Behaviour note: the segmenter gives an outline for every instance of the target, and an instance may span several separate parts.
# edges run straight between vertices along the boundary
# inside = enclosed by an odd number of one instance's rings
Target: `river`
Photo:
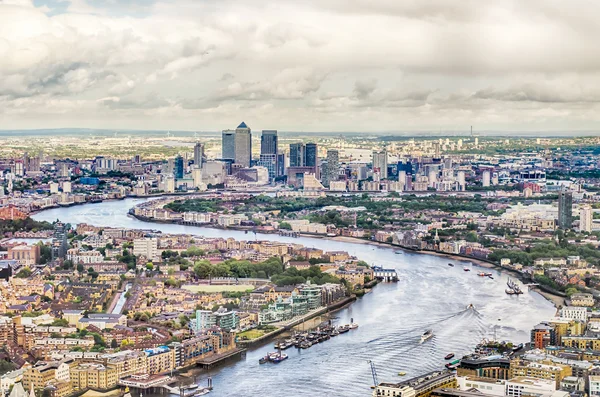
[[[484,270],[493,272],[494,279],[477,276],[477,268],[468,261],[459,262],[442,257],[406,252],[398,255],[390,248],[313,238],[293,238],[276,235],[258,235],[258,239],[292,242],[326,250],[344,250],[369,263],[395,268],[400,278],[398,283],[381,284],[349,307],[337,313],[338,323],[349,323],[351,317],[359,324],[359,328],[306,350],[287,349],[289,359],[277,365],[258,365],[258,359],[273,348],[271,343],[250,350],[245,358],[200,375],[196,382],[204,383],[207,376],[212,376],[214,385],[212,396],[367,396],[371,392],[372,378],[367,360],[374,361],[380,381],[394,382],[444,367],[444,355],[454,351],[458,357],[468,352],[484,338],[492,339],[495,331],[498,340],[528,341],[531,327],[555,314],[554,306],[539,294],[526,290],[522,296],[509,296],[504,293],[509,274],[496,270]],[[99,226],[160,230],[166,233],[181,233],[215,237],[231,237],[242,240],[254,237],[243,232],[168,224],[145,223],[127,215],[128,209],[145,200],[127,199],[122,201],[115,201],[48,210],[34,215],[33,219],[52,221],[57,219],[75,225],[81,222]],[[419,345],[420,335],[429,327],[436,335],[428,342]],[[465,311],[465,307],[472,302],[477,311]],[[408,374],[403,379],[397,376],[398,371],[404,371]],[[462,271],[465,266],[474,269],[469,272]],[[449,267],[447,262],[453,262],[457,266]]]

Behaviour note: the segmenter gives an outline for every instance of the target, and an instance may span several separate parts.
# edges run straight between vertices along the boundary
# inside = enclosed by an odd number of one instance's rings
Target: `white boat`
[[[358,328],[358,324],[355,323],[351,323],[349,326],[350,329],[354,329]]]
[[[423,343],[428,340],[432,338],[433,336],[433,331],[431,330],[426,330],[422,335],[420,341],[420,343]]]
[[[194,397],[198,396],[202,396],[207,394],[210,393],[211,390],[207,388],[202,388],[204,389],[200,389],[194,396]]]

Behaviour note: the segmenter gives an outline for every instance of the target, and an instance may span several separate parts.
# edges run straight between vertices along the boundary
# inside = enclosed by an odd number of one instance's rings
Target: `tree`
[[[198,277],[203,279],[207,278],[211,275],[212,267],[213,267],[208,260],[202,260],[200,261],[195,262],[194,267],[194,272]]]
[[[84,272],[84,268],[83,263],[82,265],[81,263],[77,265],[77,271],[81,273]]]
[[[117,348],[118,347],[118,343],[117,343],[116,339],[112,339],[111,344],[110,348],[111,347],[113,349]]]
[[[280,222],[279,225],[279,229],[286,230],[292,230],[292,227],[290,223],[286,222]]]
[[[20,278],[25,278],[29,277],[32,273],[31,269],[29,267],[25,267],[18,272],[15,277]]]
[[[146,265],[146,269],[150,271],[154,270],[154,266],[152,262],[148,262]]]

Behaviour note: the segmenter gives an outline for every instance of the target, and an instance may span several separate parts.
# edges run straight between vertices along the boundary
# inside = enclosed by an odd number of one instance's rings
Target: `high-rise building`
[[[277,130],[262,130],[261,141],[261,155],[265,154],[270,155],[276,155],[278,152],[278,139]]]
[[[307,143],[305,147],[305,163],[304,165],[308,167],[313,167],[317,168],[318,164],[318,145],[315,143]]]
[[[489,170],[484,170],[482,174],[482,186],[484,187],[488,187],[490,186],[491,178],[491,174]]]
[[[231,160],[235,159],[235,130],[222,130],[222,159]]]
[[[277,154],[261,154],[258,161],[257,165],[263,167],[264,167],[268,170],[269,178],[272,182],[272,180],[279,175],[277,175]]]
[[[465,191],[466,189],[465,171],[461,171],[463,170],[457,172],[457,183],[458,185],[457,190],[460,191]]]
[[[204,144],[197,142],[194,147],[194,164],[201,169],[204,163]]]
[[[559,193],[558,208],[558,227],[562,229],[570,229],[572,225],[572,192],[564,190]]]
[[[305,167],[305,152],[306,148],[303,143],[294,143],[290,145],[290,167]]]
[[[324,186],[328,187],[330,182],[338,179],[339,167],[339,152],[336,150],[327,150],[327,162],[322,180]]]
[[[387,179],[388,175],[388,160],[387,151],[383,150],[384,151],[373,151],[373,172],[379,175],[379,179]]]
[[[243,167],[250,167],[252,160],[252,138],[251,129],[243,122],[235,129],[235,154],[234,159],[235,163]]]
[[[53,260],[65,257],[68,247],[68,231],[65,224],[61,222],[57,222],[54,226],[54,230],[52,242],[52,258]]]
[[[182,156],[178,155],[175,159],[174,168],[174,175],[176,179],[183,179],[184,173],[184,160]]]
[[[285,174],[285,162],[286,158],[285,153],[279,153],[277,154],[276,161],[276,175],[277,177],[284,176]]]
[[[591,207],[592,206],[586,205],[580,209],[580,224],[579,228],[580,232],[586,232],[591,233],[593,228],[592,229],[593,221],[593,211]]]

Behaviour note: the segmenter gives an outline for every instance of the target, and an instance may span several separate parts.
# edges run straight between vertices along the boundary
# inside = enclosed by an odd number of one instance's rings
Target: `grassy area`
[[[204,292],[208,293],[227,292],[243,292],[249,290],[253,290],[255,286],[248,284],[242,284],[238,285],[185,285],[181,288],[194,292]]]
[[[276,327],[270,326],[266,326],[259,328],[250,330],[239,333],[237,336],[239,340],[251,340],[256,339],[260,337],[277,329]]]

